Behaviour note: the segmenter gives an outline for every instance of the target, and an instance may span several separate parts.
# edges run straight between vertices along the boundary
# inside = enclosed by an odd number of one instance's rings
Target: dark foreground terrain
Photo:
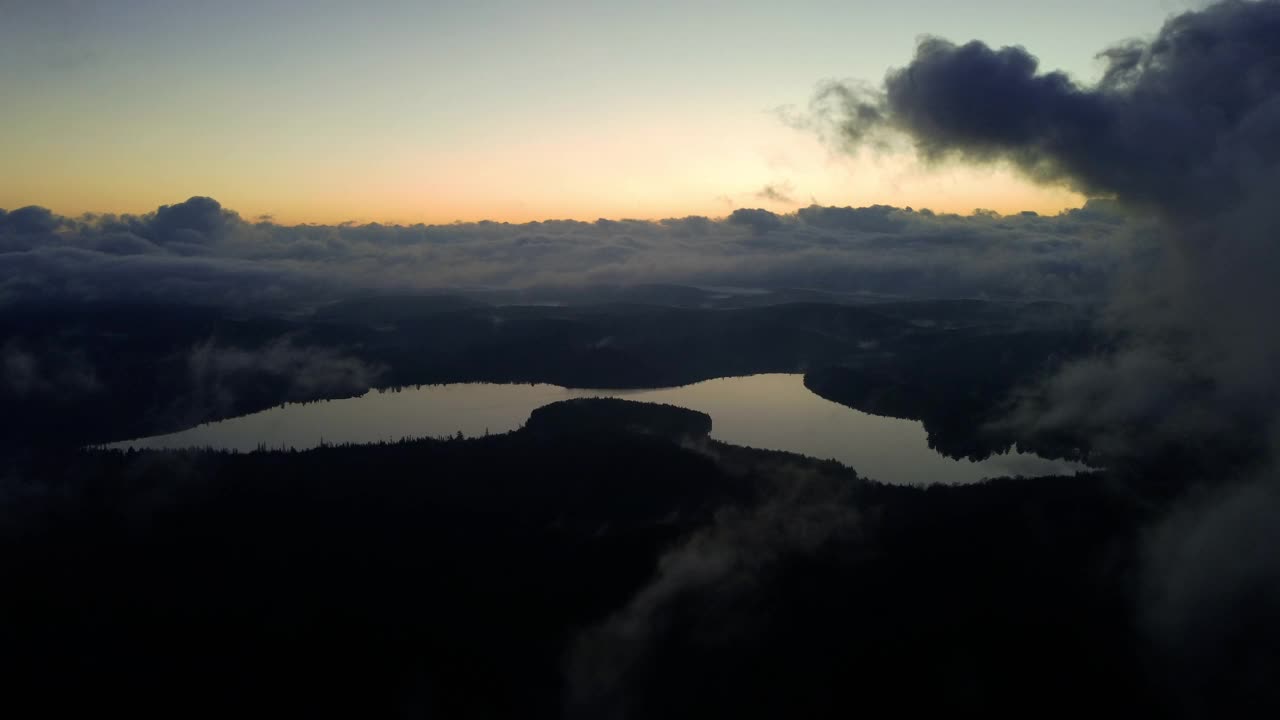
[[[106,304],[12,308],[0,315],[5,382],[0,383],[0,711],[7,717],[319,717],[577,718],[844,717],[862,714],[990,716],[1276,717],[1280,652],[1275,589],[1250,580],[1272,533],[1262,525],[1246,555],[1179,526],[1179,508],[1213,506],[1215,477],[1250,477],[1260,435],[1229,425],[1211,442],[1163,447],[1136,460],[1101,455],[1087,434],[1016,436],[999,425],[1021,393],[1065,363],[1118,341],[1092,332],[1087,310],[1062,304],[961,301],[871,302],[798,293],[726,297],[691,288],[651,287],[608,295],[367,297],[310,308],[227,309]],[[1016,445],[1046,455],[1082,458],[1101,470],[1069,478],[1003,479],[965,487],[904,488],[880,485],[834,463],[709,441],[710,417],[675,408],[611,401],[566,402],[538,410],[520,432],[487,437],[260,453],[86,451],[87,445],[175,430],[276,405],[428,383],[471,381],[549,382],[578,387],[656,387],[757,372],[798,372],[818,395],[865,411],[923,421],[932,446],[951,457],[981,458]],[[1250,518],[1249,506],[1226,505],[1225,518]]]
[[[7,467],[0,542],[0,671],[8,717],[77,717],[103,712],[126,717],[630,717],[844,717],[865,713],[1075,717],[1105,711],[1140,717],[1178,716],[1192,702],[1247,714],[1260,710],[1257,692],[1237,708],[1239,678],[1207,671],[1189,676],[1139,627],[1134,573],[1138,537],[1170,493],[1104,474],[919,489],[878,485],[839,465],[709,441],[710,418],[691,411],[616,401],[575,401],[538,410],[524,430],[501,436],[239,455],[210,452],[85,452],[30,456]],[[1236,638],[1243,661],[1264,639]]]

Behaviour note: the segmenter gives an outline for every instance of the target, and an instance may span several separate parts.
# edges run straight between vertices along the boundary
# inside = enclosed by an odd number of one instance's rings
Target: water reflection
[[[398,392],[371,392],[359,398],[284,406],[167,435],[119,443],[110,446],[146,448],[211,447],[250,451],[259,447],[308,449],[322,443],[362,443],[411,437],[500,433],[519,428],[534,408],[559,400],[584,397],[613,397],[676,405],[705,412],[713,418],[713,437],[734,444],[799,453],[820,458],[835,458],[869,477],[900,484],[963,483],[999,475],[1038,475],[1072,473],[1081,466],[1017,452],[979,462],[951,460],[930,450],[922,423],[868,415],[816,396],[804,387],[802,374],[771,374],[736,378],[722,378],[681,387],[650,390],[574,390],[551,385],[465,384],[430,386]]]

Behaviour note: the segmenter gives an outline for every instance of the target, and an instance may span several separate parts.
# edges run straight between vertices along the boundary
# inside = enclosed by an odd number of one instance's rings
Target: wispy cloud
[[[758,199],[777,203],[793,205],[798,203],[793,197],[794,187],[788,182],[766,184],[755,196]]]

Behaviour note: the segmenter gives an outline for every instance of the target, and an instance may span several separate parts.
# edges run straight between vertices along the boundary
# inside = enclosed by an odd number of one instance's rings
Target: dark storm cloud
[[[758,287],[807,287],[838,291],[937,296],[944,295],[1086,299],[1098,294],[1119,258],[1112,236],[1129,230],[1115,211],[1100,203],[1054,217],[937,214],[880,206],[868,208],[805,208],[789,215],[741,208],[722,220],[695,217],[660,220],[549,221],[518,224],[484,222],[443,225],[279,225],[269,221],[247,222],[209,198],[194,198],[145,215],[62,217],[38,207],[8,211],[0,221],[0,304],[69,301],[178,301],[233,305],[328,300],[343,292],[370,289],[519,288],[533,286],[660,282]]]
[[[1133,356],[1091,361],[1073,366],[1049,383],[1050,408],[1032,408],[1020,420],[1045,430],[1093,425],[1109,444],[1136,446],[1142,438],[1175,443],[1191,428],[1216,424],[1223,431],[1272,415],[1279,389],[1273,369],[1280,360],[1280,336],[1266,309],[1280,304],[1279,210],[1271,197],[1280,182],[1280,1],[1224,2],[1170,19],[1150,42],[1131,41],[1099,54],[1106,70],[1096,84],[1084,86],[1062,73],[1042,72],[1035,57],[1021,47],[991,48],[977,41],[959,45],[935,37],[922,41],[911,64],[888,73],[880,89],[833,85],[818,95],[848,142],[865,143],[870,138],[905,136],[925,158],[1010,162],[1036,180],[1067,185],[1092,196],[1113,197],[1133,214],[1150,214],[1157,223],[1151,233],[1169,251],[1123,270],[1108,315],[1112,330],[1125,337]],[[1172,431],[1168,436],[1152,431],[1151,418]],[[1118,426],[1133,431],[1126,437],[1114,433]],[[1071,399],[1094,398],[1084,405]]]
[[[1273,317],[1280,300],[1280,108],[1280,1],[1228,1],[1170,19],[1151,41],[1130,41],[1100,53],[1105,69],[1099,82],[1085,86],[1061,73],[1043,72],[1027,49],[926,39],[908,66],[890,72],[878,89],[837,85],[822,89],[815,104],[849,145],[888,144],[903,136],[928,160],[1007,161],[1041,182],[1067,185],[1092,196],[1112,197],[1131,213],[1154,218],[1148,231],[1164,251],[1118,270],[1106,318],[1116,338],[1116,351],[1072,363],[1028,392],[1006,423],[1028,434],[1067,432],[1083,437],[1105,458],[1179,466],[1218,488],[1209,500],[1191,498],[1144,541],[1144,621],[1180,675],[1175,683],[1201,711],[1271,694],[1266,682],[1277,661],[1274,638],[1251,629],[1274,626],[1280,567],[1274,548],[1279,492],[1280,326]],[[1189,466],[1169,458],[1194,458]]]
[[[1085,87],[1061,72],[1040,72],[1038,60],[1023,47],[992,48],[978,41],[958,45],[938,37],[923,40],[909,66],[890,71],[879,90],[837,84],[826,89],[819,97],[840,107],[839,125],[849,140],[860,142],[890,130],[906,133],[926,158],[1008,159],[1037,179],[1067,184],[1089,195],[1111,195],[1168,213],[1195,214],[1230,205],[1254,183],[1268,178],[1280,154],[1280,68],[1276,61],[1280,32],[1280,3],[1268,2],[1225,2],[1171,19],[1151,43],[1131,42],[1098,55],[1107,65],[1101,82]]]

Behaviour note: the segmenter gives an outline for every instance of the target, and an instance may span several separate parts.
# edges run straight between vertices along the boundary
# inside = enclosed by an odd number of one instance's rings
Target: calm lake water
[[[322,443],[363,443],[414,437],[452,435],[459,431],[468,436],[506,432],[521,427],[532,410],[546,404],[570,398],[611,397],[675,405],[705,412],[713,419],[712,437],[729,443],[838,460],[868,477],[897,484],[969,483],[993,476],[1071,474],[1083,466],[1015,452],[978,462],[952,460],[930,450],[922,423],[869,415],[818,397],[804,387],[802,374],[771,374],[746,377],[716,379],[681,387],[650,390],[581,390],[543,384],[460,384],[431,386],[394,392],[372,392],[357,398],[287,405],[170,434],[117,443],[107,447],[163,448],[208,447],[252,451],[263,445],[269,448],[311,448]]]

